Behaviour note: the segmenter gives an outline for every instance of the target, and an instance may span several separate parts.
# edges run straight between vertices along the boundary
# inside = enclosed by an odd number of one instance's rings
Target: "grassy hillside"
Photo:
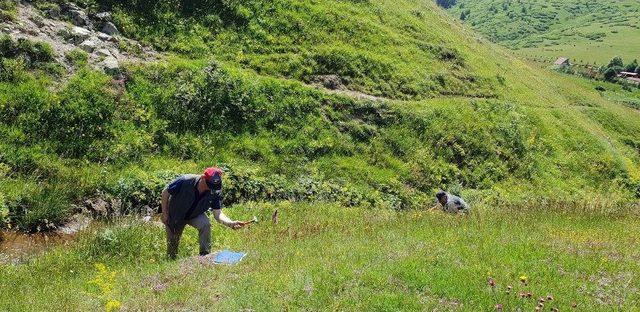
[[[158,63],[125,66],[125,86],[110,82],[109,76],[82,68],[61,85],[53,71],[51,57],[27,64],[20,59],[38,49],[3,55],[6,76],[0,86],[3,179],[0,185],[11,225],[30,230],[47,228],[64,220],[72,213],[71,204],[93,196],[123,200],[122,206],[113,208],[124,213],[157,206],[156,194],[175,174],[199,171],[208,164],[222,164],[230,168],[228,204],[250,199],[334,199],[346,204],[401,208],[423,207],[437,187],[452,187],[480,200],[500,194],[514,200],[536,197],[559,196],[569,201],[605,191],[615,201],[636,197],[640,186],[637,110],[605,100],[589,83],[541,71],[475,39],[430,2],[335,2],[318,4],[275,0],[267,4],[230,2],[219,8],[159,2],[94,3],[90,8],[114,10],[114,19],[126,34],[175,54]],[[306,86],[317,75],[339,75],[349,94],[362,93],[388,98],[384,100],[360,100]],[[335,16],[330,24],[323,16]]]
[[[637,307],[637,256],[634,252],[640,178],[640,111],[610,84],[602,94],[592,82],[539,69],[471,34],[431,1],[352,0],[348,1],[81,1],[89,13],[110,10],[122,34],[162,51],[161,61],[122,64],[122,81],[79,62],[70,74],[60,68],[51,46],[2,36],[0,46],[0,218],[4,226],[27,231],[51,230],[100,199],[114,216],[157,210],[159,190],[177,174],[198,172],[210,164],[226,167],[224,200],[234,218],[256,214],[265,219],[276,205],[282,209],[284,222],[234,233],[216,227],[216,246],[250,251],[246,262],[237,267],[180,269],[183,262],[164,261],[162,230],[153,226],[110,221],[79,236],[78,241],[14,265],[0,265],[0,310],[92,309],[119,301],[125,309],[203,310],[219,301],[218,309],[379,309],[489,309],[498,303],[533,308],[535,302],[502,295],[506,284],[518,285],[518,275],[531,276],[531,291],[538,297],[548,292],[558,297],[558,306],[585,305],[604,309]],[[464,196],[475,207],[471,219],[425,214],[419,211],[432,205],[434,191],[442,186]],[[337,91],[316,86],[328,75],[339,81]],[[181,257],[192,254],[195,233],[188,232]],[[495,294],[485,285],[490,274],[502,287]],[[38,8],[49,10],[61,3],[34,1]]]
[[[561,56],[570,57],[574,62],[605,65],[613,56],[621,56],[629,61],[640,56],[640,4],[636,1],[599,1],[573,0],[541,1],[460,0],[451,8],[452,14],[463,19],[467,24],[493,41],[518,51],[518,54],[531,58],[555,59]]]

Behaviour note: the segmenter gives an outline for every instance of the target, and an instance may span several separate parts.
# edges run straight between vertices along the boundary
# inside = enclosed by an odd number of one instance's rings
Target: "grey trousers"
[[[184,227],[188,224],[197,229],[199,233],[199,255],[206,255],[210,253],[211,237],[211,226],[209,218],[203,213],[195,218],[188,220],[180,225],[173,231],[169,226],[165,226],[167,237],[167,254],[170,259],[175,259],[177,255],[179,243]]]

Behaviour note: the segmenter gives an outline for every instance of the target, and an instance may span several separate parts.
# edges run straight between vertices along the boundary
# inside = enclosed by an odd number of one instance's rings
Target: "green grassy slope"
[[[640,16],[640,5],[635,1],[590,1],[582,0],[560,1],[509,1],[487,0],[480,1],[460,0],[450,9],[456,17],[464,18],[465,22],[491,40],[517,50],[518,54],[531,58],[551,60],[561,56],[569,57],[576,62],[603,65],[615,56],[621,56],[629,61],[640,56],[640,25],[638,21]]]
[[[432,192],[439,187],[458,189],[475,200],[492,200],[499,194],[506,200],[518,201],[557,196],[569,202],[606,194],[613,202],[633,200],[638,195],[640,183],[638,110],[604,99],[588,82],[543,71],[475,38],[429,1],[417,3],[409,1],[325,2],[272,1],[266,4],[260,2],[230,3],[212,9],[204,4],[191,8],[179,3],[97,3],[116,12],[115,20],[127,35],[146,40],[175,55],[158,64],[129,65],[125,68],[126,84],[122,90],[107,77],[85,68],[60,86],[47,60],[26,64],[14,60],[22,54],[6,54],[3,61],[6,74],[0,84],[2,207],[11,225],[34,231],[60,223],[72,213],[71,205],[91,196],[124,200],[120,210],[125,213],[157,206],[156,195],[166,182],[179,173],[200,171],[206,165],[221,164],[230,168],[226,203],[265,199],[334,200],[348,206],[419,208],[429,204]],[[350,90],[388,98],[384,101],[359,100],[318,90],[305,84],[321,74],[338,74]]]
[[[119,302],[123,310],[188,311],[224,311],[250,309],[258,311],[302,310],[433,311],[493,311],[495,305],[502,304],[505,310],[534,310],[539,298],[551,295],[553,300],[545,302],[545,309],[573,310],[606,311],[616,310],[637,311],[640,304],[637,232],[640,228],[638,217],[612,218],[579,209],[567,213],[567,207],[535,204],[520,212],[503,207],[497,210],[485,206],[468,218],[421,212],[373,211],[321,203],[310,205],[284,202],[275,204],[249,204],[229,209],[230,215],[247,218],[255,214],[262,220],[268,219],[272,210],[279,207],[281,223],[274,225],[267,221],[237,232],[215,227],[214,234],[215,247],[248,252],[243,262],[235,266],[209,266],[197,264],[197,259],[185,257],[196,253],[198,233],[189,227],[183,238],[180,261],[166,261],[163,256],[163,228],[125,220],[110,225],[96,227],[83,234],[84,239],[70,247],[60,247],[26,264],[15,266],[0,265],[0,306],[5,311],[78,310],[101,310],[109,300]],[[99,273],[95,263],[106,265],[107,272]],[[494,290],[487,284],[490,276],[498,284]],[[522,292],[532,292],[531,298],[520,298]],[[524,275],[528,279],[526,287],[518,280]]]
[[[556,299],[545,307],[566,310],[574,304],[587,310],[638,309],[637,205],[640,189],[640,110],[613,85],[601,94],[592,82],[542,70],[476,37],[430,1],[353,0],[349,1],[85,1],[92,10],[113,9],[115,23],[127,35],[149,43],[167,54],[159,64],[124,64],[125,87],[86,67],[60,82],[60,72],[44,46],[23,43],[18,49],[4,37],[0,44],[0,221],[5,226],[30,231],[43,230],[64,222],[87,197],[116,202],[118,213],[136,213],[156,208],[161,187],[178,174],[196,172],[214,163],[225,167],[225,203],[231,216],[242,220],[255,214],[266,221],[275,207],[281,210],[280,224],[265,223],[236,232],[214,226],[214,246],[249,252],[243,264],[230,267],[188,266],[196,244],[193,228],[185,232],[179,261],[166,261],[162,228],[125,218],[94,225],[68,246],[62,246],[13,265],[0,263],[0,310],[93,310],[118,307],[129,310],[454,310],[491,310],[499,303],[510,309],[533,310],[537,298],[551,293]],[[470,218],[424,213],[439,186],[461,193],[473,206]],[[320,75],[339,75],[347,90],[339,94],[309,86]],[[486,283],[490,275],[499,283],[494,293]],[[520,291],[533,292],[533,299],[519,299]],[[527,275],[529,286],[520,285],[519,275]],[[377,101],[356,96],[362,93],[379,97]],[[102,272],[93,265],[106,264]]]

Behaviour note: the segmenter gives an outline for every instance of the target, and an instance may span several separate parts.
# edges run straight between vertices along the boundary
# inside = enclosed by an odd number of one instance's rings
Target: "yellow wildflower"
[[[119,310],[121,307],[121,302],[117,300],[113,300],[113,299],[107,302],[105,306],[106,312],[110,312]]]

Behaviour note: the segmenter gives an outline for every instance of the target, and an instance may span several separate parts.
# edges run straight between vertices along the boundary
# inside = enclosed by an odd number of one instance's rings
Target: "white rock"
[[[113,39],[113,37],[104,33],[100,32],[98,33],[98,37],[100,40],[107,41],[112,41]]]
[[[87,39],[80,43],[79,47],[85,51],[89,53],[93,52],[100,44],[101,43],[97,38],[93,37],[88,39]]]
[[[104,71],[105,73],[109,74],[116,75],[120,73],[119,63],[117,59],[113,56],[109,56],[104,59],[99,65]]]
[[[113,56],[111,52],[107,49],[102,48],[104,49],[99,49],[96,53],[97,55],[106,57]]]
[[[112,20],[112,16],[110,12],[100,12],[95,15],[96,19],[99,19],[97,20],[108,22]]]
[[[72,37],[80,41],[81,41],[88,38],[91,34],[91,31],[85,28],[74,26],[76,27],[73,27],[70,33]]]
[[[117,28],[114,24],[110,22],[106,22],[103,26],[101,31],[109,35],[114,35],[119,33],[118,29]]]

